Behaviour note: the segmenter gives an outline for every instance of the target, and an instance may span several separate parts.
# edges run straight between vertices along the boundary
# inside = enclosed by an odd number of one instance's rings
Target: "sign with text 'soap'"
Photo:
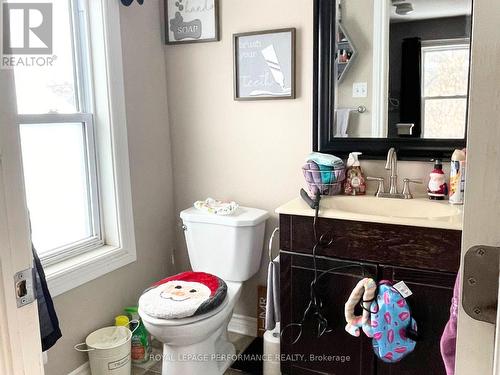
[[[52,66],[54,60],[53,51],[53,4],[49,2],[45,3],[2,2],[1,13],[2,24],[1,33],[1,67],[6,68],[48,66]]]

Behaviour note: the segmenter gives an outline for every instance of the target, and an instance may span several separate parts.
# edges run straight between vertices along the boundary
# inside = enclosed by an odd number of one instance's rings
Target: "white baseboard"
[[[89,362],[85,362],[84,364],[79,367],[68,374],[69,375],[91,375],[90,367]]]
[[[244,335],[256,337],[257,335],[257,319],[252,317],[247,316],[238,314],[233,314],[232,318],[229,323],[228,331]]]

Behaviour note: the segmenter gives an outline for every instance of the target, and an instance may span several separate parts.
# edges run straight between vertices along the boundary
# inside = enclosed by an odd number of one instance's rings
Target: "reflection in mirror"
[[[335,137],[351,138],[446,139],[465,139],[466,127],[471,21],[472,0],[387,0],[375,1],[370,9],[364,0],[345,0],[339,8],[341,22],[337,22],[337,50],[342,48],[341,43],[342,37],[348,30],[350,44],[358,46],[359,58],[351,62],[348,76],[338,81],[335,90],[335,117],[333,125],[333,133]],[[355,109],[360,105],[367,107],[366,113],[360,115]],[[373,14],[373,23],[368,25],[366,12]],[[385,7],[385,14],[377,8],[377,3]]]
[[[344,28],[340,22],[338,26],[336,49],[336,55],[335,62],[337,73],[337,78],[340,83],[345,76],[349,68],[352,64],[355,58],[357,53],[355,48],[352,42]]]

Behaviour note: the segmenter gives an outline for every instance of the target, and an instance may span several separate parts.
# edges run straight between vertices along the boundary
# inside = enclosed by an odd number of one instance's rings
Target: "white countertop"
[[[377,198],[372,195],[356,196],[321,196],[319,216],[325,218],[378,223],[423,227],[456,230],[462,230],[463,212],[463,206],[449,204],[447,200],[443,201],[431,201],[427,197],[410,199]],[[275,213],[302,216],[314,216],[314,211],[299,197],[275,209]]]

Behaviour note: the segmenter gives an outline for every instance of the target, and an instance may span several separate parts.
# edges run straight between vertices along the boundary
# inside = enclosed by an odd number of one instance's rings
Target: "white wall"
[[[160,25],[160,0],[149,0],[141,7],[135,5],[128,8],[122,7],[120,12],[123,42],[123,54],[126,96],[128,137],[130,160],[133,204],[138,261],[55,298],[55,304],[60,320],[63,337],[49,352],[49,361],[46,367],[46,375],[66,375],[87,360],[86,356],[75,352],[73,347],[76,343],[83,342],[87,334],[96,329],[113,323],[113,317],[121,313],[124,306],[136,305],[140,293],[153,282],[172,272],[169,266],[173,245],[173,208],[170,139],[168,123],[165,70]]]
[[[166,47],[165,59],[167,66],[167,85],[169,100],[169,114],[172,138],[176,212],[193,205],[193,201],[207,197],[234,199],[241,204],[266,209],[272,212],[280,205],[297,196],[303,181],[301,167],[307,154],[311,149],[312,92],[313,4],[312,0],[222,0],[221,5],[221,22],[222,38],[220,42]],[[298,92],[297,99],[254,102],[234,102],[233,95],[232,33],[280,28],[297,27],[297,78]],[[256,285],[265,283],[266,271],[264,258],[261,272],[246,284],[235,312],[256,317]],[[400,163],[399,173],[401,177],[426,177],[431,168],[432,163]],[[189,265],[181,229],[177,228],[177,270],[187,269]],[[363,165],[369,175],[386,175],[381,161],[365,161]],[[277,226],[277,218],[274,214],[267,226],[266,242],[273,227]]]

